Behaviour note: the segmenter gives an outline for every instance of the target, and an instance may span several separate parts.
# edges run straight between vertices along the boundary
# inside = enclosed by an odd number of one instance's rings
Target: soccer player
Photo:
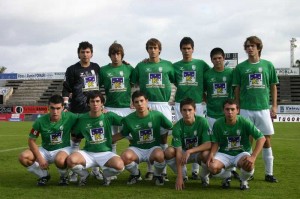
[[[105,101],[104,97],[102,96],[100,91],[93,91],[89,93],[87,98],[87,102],[90,107],[90,111],[81,115],[78,119],[78,121],[74,129],[75,138],[79,139],[84,138],[85,140],[85,145],[83,149],[75,152],[70,155],[67,160],[68,168],[72,169],[73,172],[77,173],[80,177],[78,185],[82,186],[86,185],[89,172],[85,169],[92,167],[96,167],[101,166],[103,173],[103,186],[109,186],[111,182],[110,177],[117,175],[124,170],[124,164],[122,160],[119,156],[112,152],[112,138],[111,125],[121,125],[122,117],[112,112],[110,112],[103,114],[102,111],[102,107]]]
[[[149,107],[150,109],[159,111],[165,115],[168,120],[172,121],[172,117],[171,108],[168,103],[170,99],[171,93],[171,85],[174,81],[174,72],[173,67],[171,62],[159,58],[162,48],[161,42],[154,38],[152,38],[147,41],[146,45],[146,49],[150,58],[145,62],[140,62],[136,67],[133,74],[133,83],[139,85],[141,91],[146,94],[149,100]],[[164,150],[168,147],[167,143],[167,139],[168,133],[160,133],[163,135],[161,143]],[[145,177],[145,180],[152,180],[153,176],[153,173],[149,164],[148,166],[148,171]],[[168,180],[166,174],[166,169],[164,172],[165,180]],[[165,131],[165,129],[161,129],[161,131]]]
[[[161,133],[160,128],[168,129],[172,129],[172,124],[163,114],[158,111],[148,109],[148,100],[145,94],[140,91],[135,91],[132,95],[132,101],[133,105],[137,110],[124,118],[123,123],[123,130],[119,133],[114,135],[113,139],[116,141],[129,136],[131,137],[130,143],[130,147],[124,151],[121,155],[122,161],[123,159],[125,165],[125,169],[130,172],[130,176],[126,184],[135,184],[140,179],[141,175],[140,171],[138,168],[138,164],[142,162],[147,162],[152,165],[154,165],[154,177],[156,185],[164,185],[164,179],[162,175],[163,170],[166,165],[164,157],[164,152],[160,146],[161,140]],[[168,133],[165,130],[164,133]]]
[[[271,146],[271,137],[274,133],[274,129],[271,117],[276,117],[277,109],[277,85],[279,82],[273,64],[266,60],[260,58],[263,45],[261,39],[255,36],[248,37],[244,43],[244,49],[248,55],[248,59],[238,65],[234,71],[233,82],[233,86],[235,86],[235,98],[240,105],[240,114],[245,117],[251,120],[264,135],[266,139],[263,147],[262,154],[265,165],[265,181],[273,183],[278,181],[273,174],[273,162],[274,158]],[[272,102],[271,109],[269,104],[270,100],[270,93]]]
[[[20,154],[19,159],[20,163],[27,168],[28,171],[38,176],[37,186],[44,186],[50,180],[50,175],[48,171],[49,167],[49,164],[54,163],[58,169],[58,171],[60,174],[60,178],[59,185],[68,185],[68,179],[66,163],[66,159],[71,153],[73,149],[70,145],[71,130],[73,126],[77,120],[77,115],[70,112],[63,112],[64,106],[64,102],[62,96],[58,95],[54,95],[49,98],[48,106],[49,104],[49,113],[40,117],[35,121],[29,134],[28,142],[29,148]],[[42,143],[40,147],[37,145],[36,140],[41,135]]]
[[[133,70],[132,66],[128,64],[124,64],[122,61],[124,56],[124,50],[121,44],[114,42],[109,48],[108,56],[110,57],[111,63],[102,67],[101,68],[99,76],[100,81],[99,86],[105,85],[104,86],[106,97],[106,101],[105,106],[106,110],[111,111],[123,117],[124,117],[133,112],[134,111],[130,108],[131,88],[131,79]],[[118,126],[113,126],[113,134],[117,133],[119,129]],[[114,142],[112,150],[116,154],[116,145]]]
[[[227,99],[224,103],[224,109],[225,117],[221,117],[214,123],[212,137],[212,147],[207,162],[208,170],[214,175],[223,178],[222,187],[226,189],[230,188],[231,174],[231,167],[234,166],[241,170],[240,181],[240,189],[245,190],[249,189],[248,180],[254,172],[254,167],[256,159],[264,144],[265,138],[260,130],[259,131],[251,121],[243,117],[238,115],[239,111],[238,104],[232,99]],[[256,141],[255,149],[252,151],[251,143],[248,136],[252,136]]]
[[[204,89],[206,97],[205,96],[207,108],[207,119],[211,130],[212,129],[214,122],[219,118],[224,116],[223,106],[223,102],[229,98],[233,98],[232,79],[232,69],[224,66],[225,55],[224,51],[220,48],[214,48],[210,53],[210,57],[213,64],[213,68],[209,69],[204,75]],[[235,171],[235,167],[233,167],[232,174],[236,179],[239,179],[239,174]]]
[[[196,106],[195,101],[190,98],[186,98],[181,101],[180,104],[181,113],[183,118],[178,121],[174,126],[172,132],[173,137],[172,142],[172,147],[168,147],[165,151],[165,158],[167,163],[171,168],[177,175],[176,183],[175,186],[176,190],[182,190],[184,187],[184,183],[186,176],[186,169],[185,165],[188,163],[200,163],[202,160],[202,170],[200,175],[202,180],[202,186],[206,187],[209,183],[209,173],[207,168],[205,164],[211,147],[210,129],[207,121],[204,117],[195,115],[196,111]]]
[[[78,57],[80,61],[73,65],[67,68],[65,75],[65,80],[63,84],[63,88],[62,95],[64,99],[64,105],[65,109],[70,111],[74,113],[84,113],[89,111],[89,107],[86,101],[87,96],[90,91],[95,90],[99,90],[99,74],[100,68],[98,64],[90,61],[93,55],[93,45],[86,41],[84,41],[79,44],[77,51]],[[98,179],[102,181],[102,176],[99,171],[99,168],[94,167],[91,173]],[[77,176],[70,171],[70,182],[77,182]],[[78,148],[79,143],[75,146],[77,144],[71,141],[71,144]]]
[[[202,104],[203,98],[203,84],[204,74],[210,67],[205,61],[193,58],[194,46],[194,41],[189,37],[184,37],[180,43],[180,49],[182,53],[182,60],[177,62],[173,64],[175,73],[175,85],[177,88],[175,96],[175,121],[179,121],[182,117],[180,107],[180,103],[183,99],[188,98],[192,98],[196,103],[196,114],[201,116],[205,116],[203,112],[204,108]],[[198,175],[199,173],[199,164],[193,162],[192,169],[192,179],[199,179]]]

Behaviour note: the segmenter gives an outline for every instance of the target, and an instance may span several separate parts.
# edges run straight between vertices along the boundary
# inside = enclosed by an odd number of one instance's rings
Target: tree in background
[[[0,69],[0,74],[5,72],[5,71],[7,68],[3,66],[1,66]]]

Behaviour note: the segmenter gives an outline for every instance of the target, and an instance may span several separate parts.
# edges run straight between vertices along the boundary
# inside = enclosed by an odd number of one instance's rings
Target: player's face
[[[158,45],[149,45],[147,51],[149,55],[149,58],[155,58],[159,57],[160,51]]]
[[[181,112],[183,119],[185,122],[190,124],[194,122],[195,118],[195,110],[193,106],[191,105],[190,105],[186,104],[188,105],[183,105],[182,109],[181,107]]]
[[[259,51],[261,51],[257,49],[257,45],[252,43],[249,41],[247,41],[246,44],[246,52],[248,55],[248,57],[254,57],[259,56]]]
[[[148,102],[147,98],[146,100],[144,96],[140,96],[140,97],[135,98],[133,102],[134,108],[135,106],[136,111],[140,112],[144,112],[144,111],[148,110]]]
[[[224,66],[224,56],[223,58],[222,54],[216,54],[212,56],[211,60],[214,66],[215,67],[219,68]]]
[[[122,56],[120,52],[112,54],[111,54],[110,58],[111,58],[112,63],[114,66],[118,66],[122,64]]]
[[[186,44],[182,45],[181,49],[182,55],[184,59],[188,59],[192,58],[192,55],[194,51],[194,49],[193,49],[191,44]]]
[[[89,63],[92,56],[93,55],[90,48],[86,48],[88,49],[80,49],[78,56],[79,56],[81,62],[84,63]]]
[[[58,104],[50,103],[49,105],[50,115],[50,119],[52,122],[56,122],[60,120],[62,111],[63,111],[63,106],[62,104]]]
[[[96,112],[101,112],[103,104],[101,101],[100,97],[97,97],[93,99],[90,99],[89,104],[91,112],[98,113]]]
[[[236,104],[225,104],[224,108],[224,112],[226,119],[226,121],[235,121],[236,119],[237,114],[238,116],[239,110],[240,109],[238,109]]]

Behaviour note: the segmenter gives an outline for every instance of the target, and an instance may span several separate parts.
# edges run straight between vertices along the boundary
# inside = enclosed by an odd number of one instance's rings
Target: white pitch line
[[[273,138],[272,136],[271,140],[275,139],[276,140],[282,140],[295,141],[299,141],[300,139],[294,139],[296,138],[291,139],[287,138]]]
[[[19,148],[14,148],[8,149],[0,150],[0,153],[5,152],[17,150],[22,149],[29,148],[27,147],[17,147]]]

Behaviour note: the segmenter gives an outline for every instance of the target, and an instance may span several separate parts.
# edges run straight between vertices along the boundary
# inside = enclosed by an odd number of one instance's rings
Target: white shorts
[[[128,108],[118,108],[106,107],[104,108],[108,110],[107,111],[116,113],[117,114],[120,116],[124,117],[128,115],[134,111],[134,109]],[[121,126],[112,126],[112,133],[113,135],[121,131],[124,128]]]
[[[161,147],[157,146],[155,146],[149,149],[143,149],[136,147],[129,147],[128,149],[132,150],[138,157],[139,159],[139,163],[143,162],[147,162],[151,163],[150,162],[149,160],[151,155],[153,151],[157,148],[161,149]]]
[[[198,163],[198,161],[197,161],[199,156],[201,152],[196,152],[198,153],[194,153],[190,155],[187,161],[187,163]],[[185,150],[182,151],[185,152]]]
[[[258,111],[254,111],[242,109],[240,109],[240,115],[252,121],[257,128],[265,135],[273,135],[274,133],[274,129],[271,118],[269,109],[262,110]]]
[[[206,116],[208,117],[206,117],[209,124],[210,129],[212,130],[213,128],[213,126],[215,122],[217,119],[213,118]]]
[[[67,153],[69,155],[73,152],[73,148],[69,146],[70,147],[66,147],[59,149],[51,151],[49,151],[43,148],[44,147],[39,147],[39,150],[41,154],[46,160],[49,164],[53,163],[56,156],[58,152],[63,151]]]
[[[197,103],[196,106],[196,115],[202,116],[205,117],[204,111],[205,107],[205,105],[201,103]],[[176,122],[182,118],[182,116],[180,110],[180,103],[176,102],[175,102],[175,122]]]
[[[168,120],[172,122],[172,115],[171,106],[167,103],[169,102],[148,102],[148,105],[151,110],[155,110],[161,112]],[[161,127],[160,132],[161,136],[162,135],[168,132],[169,131]]]
[[[99,166],[102,167],[106,164],[107,161],[116,156],[120,157],[114,153],[109,151],[105,152],[90,152],[83,150],[79,150],[78,152],[83,156],[86,162],[86,168],[95,167]]]
[[[225,168],[236,167],[237,167],[237,164],[240,159],[241,158],[246,155],[249,156],[250,156],[250,153],[246,152],[243,152],[235,156],[232,156],[224,153],[218,152],[217,152],[214,158],[218,160],[224,164],[225,166]]]

